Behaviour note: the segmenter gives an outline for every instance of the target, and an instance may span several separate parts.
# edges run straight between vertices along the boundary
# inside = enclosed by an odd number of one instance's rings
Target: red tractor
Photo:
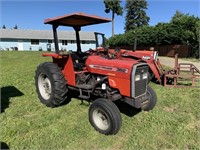
[[[122,54],[118,55],[121,57],[118,59],[127,60],[137,60],[141,62],[146,62],[149,66],[150,67],[149,72],[149,80],[152,80],[153,78],[157,81],[162,84],[163,82],[164,73],[164,69],[162,67],[158,58],[158,52],[156,51],[140,50],[135,51],[129,50],[122,50]]]
[[[147,63],[132,59],[131,61],[124,59],[117,59],[120,57],[114,55],[120,54],[118,50],[108,50],[104,49],[103,52],[98,46],[96,50],[89,50],[85,52],[81,52],[81,48],[79,32],[83,26],[110,22],[110,19],[103,18],[82,13],[75,13],[48,19],[45,20],[45,24],[51,24],[53,28],[54,41],[55,45],[55,53],[44,53],[43,56],[52,57],[52,62],[44,62],[39,65],[35,73],[35,81],[36,89],[39,98],[42,103],[49,107],[54,107],[62,105],[66,101],[70,101],[71,97],[73,97],[76,92],[79,98],[92,102],[89,109],[89,121],[94,128],[99,132],[107,135],[116,134],[120,129],[122,122],[120,111],[116,105],[116,101],[122,101],[136,108],[146,111],[152,110],[156,104],[157,98],[156,94],[152,88],[148,86],[148,75],[149,67]],[[69,26],[74,28],[76,35],[77,51],[69,51],[64,54],[59,51],[57,32],[57,27],[60,26]]]
[[[91,51],[96,54],[105,54],[105,53],[112,58],[114,58],[124,60],[136,60],[142,62],[146,62],[149,66],[149,80],[152,80],[157,81],[161,84],[165,83],[164,82],[163,80],[164,80],[165,71],[160,63],[158,56],[158,52],[157,51],[143,50],[127,50],[118,48],[112,49],[106,47],[104,39],[104,34],[95,32],[96,45],[96,49]],[[100,41],[102,41],[102,44],[99,44],[99,38],[101,39]]]

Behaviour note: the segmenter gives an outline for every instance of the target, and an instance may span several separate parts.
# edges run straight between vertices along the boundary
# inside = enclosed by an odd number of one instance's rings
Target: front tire
[[[119,110],[117,106],[111,101],[107,99],[100,98],[96,100],[92,103],[92,104],[89,109],[89,121],[94,128],[99,132],[106,135],[111,135],[116,134],[119,130],[121,126],[122,122],[121,115]]]
[[[152,110],[155,106],[157,102],[157,96],[155,92],[152,88],[148,86],[147,89],[147,94],[149,97],[150,98],[146,101],[148,101],[142,108],[142,110],[147,111],[148,111]]]
[[[151,81],[155,78],[155,76],[151,69],[150,70],[148,73],[148,83]]]
[[[64,76],[61,71],[57,64],[50,62],[46,62],[41,64],[37,67],[37,69],[35,73],[35,81],[36,91],[41,102],[47,106],[48,107],[55,107],[60,105],[68,98],[67,95],[68,90],[67,87],[66,81],[64,78]]]

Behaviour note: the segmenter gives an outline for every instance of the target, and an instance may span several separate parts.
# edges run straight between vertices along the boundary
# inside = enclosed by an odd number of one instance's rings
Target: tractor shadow
[[[115,103],[118,108],[120,111],[122,113],[129,117],[132,117],[136,115],[141,112],[141,109],[138,109],[133,107],[126,103],[122,101],[116,101]]]
[[[74,90],[69,90],[68,97],[61,105],[61,106],[65,106],[66,105],[72,101],[72,99],[75,99],[80,101],[80,105],[83,106],[89,107],[90,105],[91,100],[89,99],[87,100],[88,99],[83,99],[79,97],[79,91],[74,91],[76,90],[72,91]],[[93,97],[91,99],[95,99],[98,97]]]
[[[13,86],[5,86],[7,87],[3,87],[0,89],[1,93],[1,112],[2,114],[5,110],[5,109],[9,107],[9,103],[11,102],[9,102],[11,97],[16,97],[25,95],[15,87]]]
[[[9,150],[10,149],[8,145],[4,142],[1,142],[0,140],[0,149],[3,150]]]
[[[124,102],[119,100],[120,101],[116,101],[114,102],[120,111],[122,113],[129,117],[132,117],[136,115],[141,112],[141,109],[139,109],[135,108]],[[94,100],[98,98],[99,97],[91,97],[91,100],[86,100],[79,98],[79,92],[77,91],[69,91],[69,94],[67,100],[63,102],[61,106],[64,106],[68,104],[71,100],[75,98],[75,99],[80,101],[80,105],[82,106],[89,107],[92,102],[92,100]]]

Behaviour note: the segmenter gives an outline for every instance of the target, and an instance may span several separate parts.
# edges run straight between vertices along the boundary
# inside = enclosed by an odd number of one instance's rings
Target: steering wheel
[[[118,53],[121,49],[118,47],[116,47],[115,49],[115,53],[116,51]]]

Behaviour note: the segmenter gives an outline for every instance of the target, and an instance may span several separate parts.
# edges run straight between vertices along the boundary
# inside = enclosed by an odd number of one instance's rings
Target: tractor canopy
[[[74,13],[65,15],[52,18],[45,19],[44,22],[46,24],[51,24],[53,29],[54,40],[55,48],[56,53],[59,54],[58,38],[57,35],[57,27],[60,26],[66,26],[73,27],[76,33],[77,53],[81,53],[80,37],[79,32],[81,29],[81,27],[91,25],[103,23],[107,23],[112,21],[111,20],[107,18],[103,18],[98,16],[90,15],[80,12],[78,13]]]
[[[80,12],[78,13],[74,13],[65,15],[52,18],[45,19],[44,23],[47,24],[53,24],[51,25],[55,24],[65,26],[76,27],[80,27],[84,26],[97,24],[111,22],[111,20],[107,18],[103,18],[98,16],[90,15]]]

